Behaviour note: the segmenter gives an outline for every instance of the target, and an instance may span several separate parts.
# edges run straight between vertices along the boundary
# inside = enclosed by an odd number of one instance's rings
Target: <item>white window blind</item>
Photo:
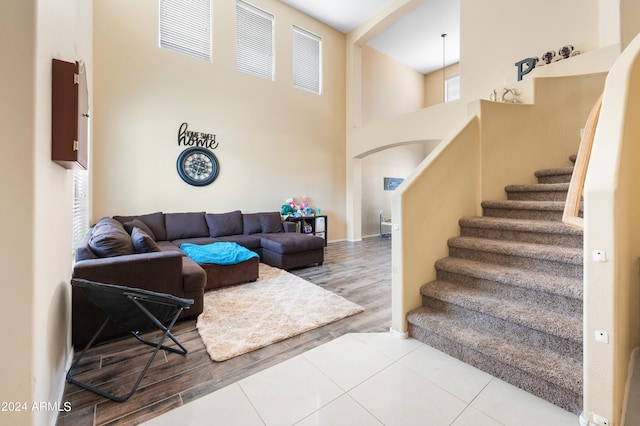
[[[293,28],[293,85],[297,88],[310,91],[319,94],[321,93],[321,37],[295,26]]]
[[[445,102],[449,102],[460,98],[460,75],[456,75],[451,77],[450,77],[445,80]]]
[[[198,58],[211,61],[211,0],[160,0],[160,47],[177,51]]]
[[[72,246],[74,249],[78,247],[89,229],[89,183],[88,172],[85,170],[73,170],[73,195],[72,218]]]
[[[247,3],[238,0],[236,4],[236,66],[237,70],[270,80],[274,80],[273,51],[273,22],[274,16]]]

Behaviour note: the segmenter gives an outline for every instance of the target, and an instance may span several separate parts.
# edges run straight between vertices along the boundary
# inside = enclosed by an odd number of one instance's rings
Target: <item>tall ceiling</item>
[[[432,72],[442,68],[443,64],[449,65],[459,61],[460,49],[459,0],[428,0],[422,5],[393,24],[369,41],[368,45],[390,57],[424,74]],[[393,0],[280,0],[283,2],[346,34],[370,18],[385,7],[391,4]]]

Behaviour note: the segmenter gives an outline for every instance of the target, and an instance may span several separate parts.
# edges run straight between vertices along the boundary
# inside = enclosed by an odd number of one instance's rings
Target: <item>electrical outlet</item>
[[[597,342],[604,343],[608,343],[608,333],[604,332],[605,331],[596,330],[595,333],[595,339]]]
[[[601,426],[608,426],[609,424],[608,419],[605,418],[594,413],[592,413],[593,420],[596,425]]]
[[[600,262],[606,262],[606,252],[602,250],[596,250],[592,252],[592,257],[593,261]]]

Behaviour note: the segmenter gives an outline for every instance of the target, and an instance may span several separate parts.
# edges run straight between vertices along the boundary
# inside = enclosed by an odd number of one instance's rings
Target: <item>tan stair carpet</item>
[[[510,185],[505,188],[508,200],[482,201],[483,217],[460,218],[460,236],[448,240],[449,257],[436,261],[436,280],[421,287],[422,306],[406,315],[411,336],[576,414],[582,410],[582,362],[583,236],[582,231],[567,227],[561,222],[572,166],[537,171],[538,185]]]

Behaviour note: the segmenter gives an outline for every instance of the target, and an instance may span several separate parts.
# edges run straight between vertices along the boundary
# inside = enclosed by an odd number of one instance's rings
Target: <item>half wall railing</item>
[[[584,221],[580,214],[581,204],[587,170],[592,148],[602,103],[602,94],[594,105],[588,117],[581,140],[568,192],[562,219],[563,223],[569,226],[580,229],[584,229]]]

